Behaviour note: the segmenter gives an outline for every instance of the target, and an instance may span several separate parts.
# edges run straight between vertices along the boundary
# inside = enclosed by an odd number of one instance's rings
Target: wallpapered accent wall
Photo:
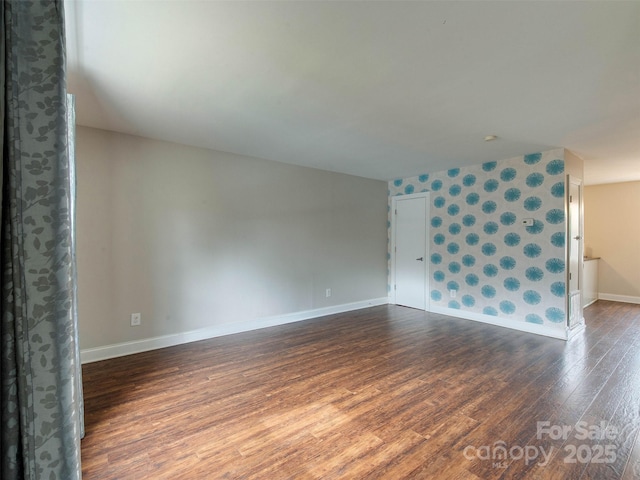
[[[431,205],[429,222],[430,276],[429,281],[430,309],[434,311],[495,317],[511,322],[527,322],[565,331],[565,200],[564,149],[559,149],[500,161],[397,180],[389,182],[389,204],[394,196],[429,191]],[[534,219],[531,226],[523,225],[523,219]],[[456,290],[456,297],[451,299],[450,290]]]

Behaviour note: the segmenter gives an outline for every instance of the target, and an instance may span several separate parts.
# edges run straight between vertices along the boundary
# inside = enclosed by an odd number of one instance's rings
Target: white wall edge
[[[373,299],[281,315],[260,318],[249,321],[232,324],[218,325],[196,330],[109,345],[81,350],[81,360],[83,364],[178,345],[222,336],[307,320],[324,316],[347,312],[374,306],[389,304],[388,296]]]
[[[613,294],[605,293],[598,293],[598,299],[625,303],[640,304],[640,297],[636,296],[630,296]]]
[[[545,336],[563,340],[567,340],[567,333],[564,327],[564,323],[560,324],[563,328],[551,328],[545,325],[536,324],[522,321],[516,321],[500,317],[469,312],[443,307],[432,307],[431,312],[464,319],[475,321],[492,325]]]

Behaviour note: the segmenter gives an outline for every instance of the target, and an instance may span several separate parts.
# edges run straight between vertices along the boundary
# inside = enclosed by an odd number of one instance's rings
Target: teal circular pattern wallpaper
[[[564,150],[559,149],[546,152],[534,153],[501,161],[487,162],[469,167],[454,168],[441,172],[431,172],[414,177],[392,180],[389,184],[390,205],[392,197],[420,191],[430,191],[429,245],[430,275],[429,295],[431,308],[439,311],[450,309],[534,324],[559,329],[564,328],[566,287],[565,282],[565,173]],[[522,224],[525,219],[533,220],[530,226]],[[449,293],[456,289],[455,300]]]

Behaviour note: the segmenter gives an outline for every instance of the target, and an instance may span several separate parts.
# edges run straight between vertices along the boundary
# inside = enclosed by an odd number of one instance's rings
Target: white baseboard
[[[630,296],[613,294],[605,293],[598,293],[598,299],[607,300],[617,302],[629,303],[636,304],[640,304],[640,297],[636,296]]]
[[[548,326],[521,321],[516,321],[500,317],[464,311],[462,310],[443,307],[431,307],[431,312],[464,319],[485,323],[497,326],[559,339],[563,340],[567,340],[567,331],[564,323],[558,324],[558,328],[552,328]]]
[[[579,323],[572,328],[573,329],[568,329],[568,338],[566,339],[570,340],[577,336],[586,330],[586,324],[584,318],[583,318],[580,323]]]
[[[241,323],[221,325],[190,331],[109,345],[81,350],[81,360],[83,364],[142,352],[227,335],[296,322],[360,309],[378,305],[388,304],[388,297],[379,298],[339,305],[275,316],[261,318]]]

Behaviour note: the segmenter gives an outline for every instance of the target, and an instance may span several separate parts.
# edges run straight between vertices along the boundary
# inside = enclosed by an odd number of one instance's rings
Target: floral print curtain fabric
[[[61,1],[15,1],[3,1],[2,10],[3,36],[2,40],[3,133],[2,260],[2,309],[1,404],[2,412],[1,479],[58,479],[71,480],[81,478],[80,459],[80,437],[82,433],[82,403],[75,306],[75,278],[73,240],[73,179],[67,140],[67,98],[65,81],[64,30],[63,6]]]

